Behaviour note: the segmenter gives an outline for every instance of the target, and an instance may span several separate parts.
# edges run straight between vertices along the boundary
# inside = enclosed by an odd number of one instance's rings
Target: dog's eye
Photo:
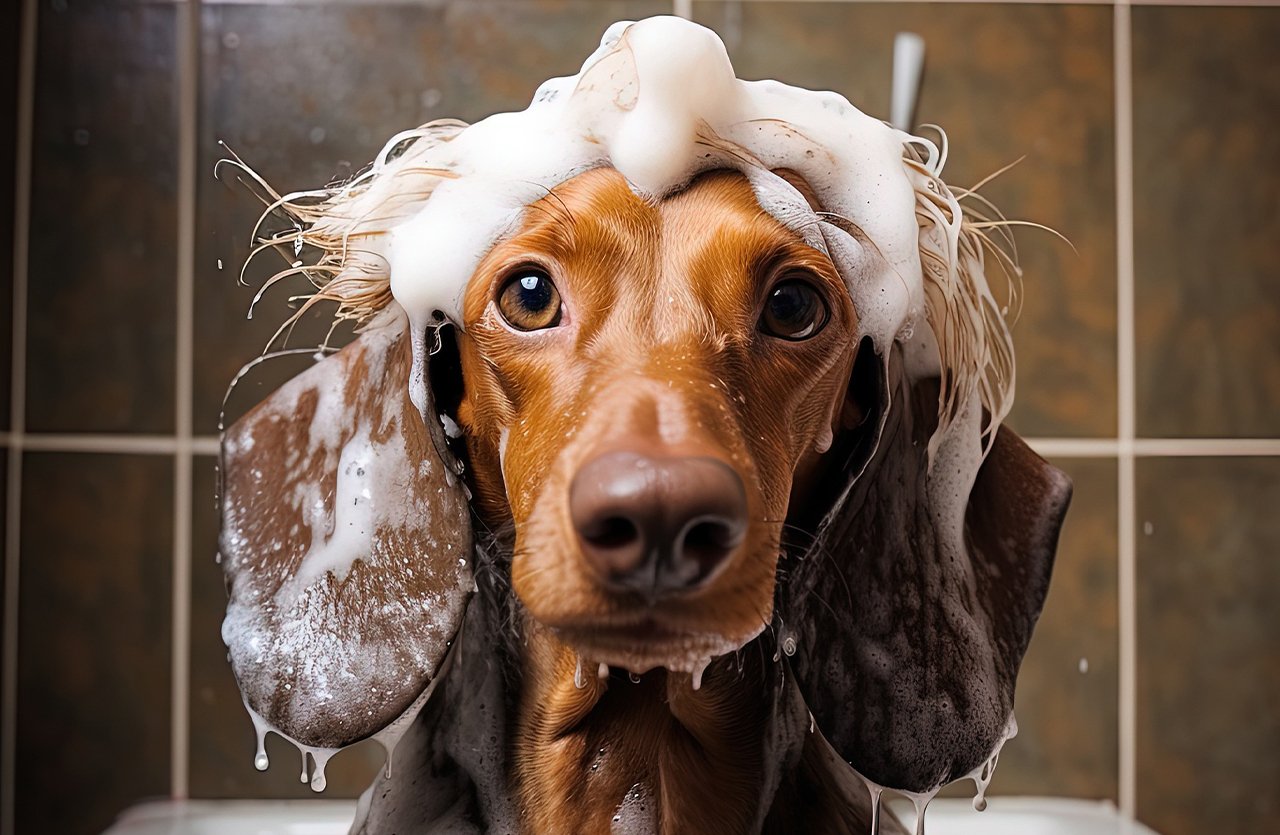
[[[502,287],[498,295],[498,307],[505,320],[517,330],[530,331],[553,327],[559,323],[561,318],[561,300],[558,291],[548,275],[542,269],[526,267],[513,274]]]
[[[765,304],[759,326],[763,332],[782,339],[796,341],[807,339],[817,334],[826,323],[829,316],[827,305],[823,297],[809,282],[799,279],[784,279],[771,290]]]

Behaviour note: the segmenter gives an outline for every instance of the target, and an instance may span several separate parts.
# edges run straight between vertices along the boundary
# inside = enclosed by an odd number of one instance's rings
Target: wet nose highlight
[[[570,486],[570,514],[583,554],[604,585],[612,590],[637,592],[648,597],[662,597],[698,588],[712,577],[741,542],[748,526],[745,486],[735,470],[721,460],[700,456],[658,456],[629,451],[616,451],[597,456],[582,467]]]

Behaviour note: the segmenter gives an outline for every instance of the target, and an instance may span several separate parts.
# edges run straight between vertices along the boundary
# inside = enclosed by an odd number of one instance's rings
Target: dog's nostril
[[[714,556],[720,552],[730,550],[736,545],[734,531],[728,524],[717,520],[704,520],[693,525],[686,533],[683,544],[685,550],[695,556]]]
[[[582,537],[596,547],[610,549],[623,547],[629,545],[639,539],[640,534],[638,529],[633,521],[621,516],[612,516],[601,520],[593,529],[582,532]]]

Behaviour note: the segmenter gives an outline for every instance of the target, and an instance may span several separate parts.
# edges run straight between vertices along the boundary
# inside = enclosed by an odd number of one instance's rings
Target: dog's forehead
[[[737,232],[740,237],[772,238],[771,242],[801,242],[825,253],[821,238],[806,237],[777,216],[800,218],[800,225],[816,222],[818,215],[799,192],[782,196],[767,207],[761,200],[759,190],[744,173],[728,168],[702,173],[680,190],[655,198],[638,195],[620,171],[609,167],[586,172],[560,184],[524,211],[520,227],[494,247],[499,250],[505,242],[558,244],[565,250],[587,246],[603,237],[651,241],[661,247],[689,241],[705,241]]]
[[[525,210],[519,227],[494,245],[468,283],[464,325],[480,317],[495,286],[493,279],[533,262],[556,265],[563,290],[587,282],[603,283],[639,302],[640,294],[684,294],[688,290],[719,307],[749,307],[754,305],[754,287],[764,266],[788,256],[838,281],[838,274],[821,244],[788,227],[760,203],[758,193],[744,173],[729,169],[706,172],[677,192],[655,199],[637,195],[621,173],[609,167],[583,173],[558,186]],[[817,216],[798,191],[785,210],[794,216]],[[697,294],[700,283],[715,284],[714,293]]]

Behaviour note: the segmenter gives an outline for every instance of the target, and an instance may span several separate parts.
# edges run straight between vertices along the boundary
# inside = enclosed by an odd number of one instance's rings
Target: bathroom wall
[[[0,832],[96,834],[125,806],[149,797],[304,797],[294,753],[276,740],[268,773],[252,770],[253,740],[217,634],[224,597],[214,551],[213,466],[218,414],[229,378],[268,341],[290,291],[270,292],[253,321],[244,316],[267,260],[236,282],[258,206],[233,176],[213,177],[226,143],[280,189],[316,186],[357,171],[393,132],[442,115],[470,119],[523,105],[540,79],[573,71],[609,21],[674,10],[661,0],[178,2],[131,0],[24,0],[0,10],[0,112],[15,114],[0,130],[0,297],[15,300],[0,319],[0,423],[4,548]],[[1007,747],[992,792],[1109,799],[1165,834],[1265,831],[1280,810],[1280,515],[1280,9],[1095,4],[791,2],[693,2],[693,17],[722,33],[741,74],[838,90],[873,115],[887,115],[892,35],[903,29],[923,34],[930,50],[918,121],[943,125],[952,141],[948,181],[965,185],[1022,159],[983,191],[1009,214],[1058,229],[1072,245],[1030,228],[1018,231],[1026,298],[1015,331],[1020,366],[1018,404],[1008,423],[1075,479],[1076,489],[1048,602],[1018,685],[1019,737]],[[354,797],[381,762],[380,750],[356,746],[331,765],[329,795]],[[262,395],[287,372],[270,366],[239,392],[241,401]]]

